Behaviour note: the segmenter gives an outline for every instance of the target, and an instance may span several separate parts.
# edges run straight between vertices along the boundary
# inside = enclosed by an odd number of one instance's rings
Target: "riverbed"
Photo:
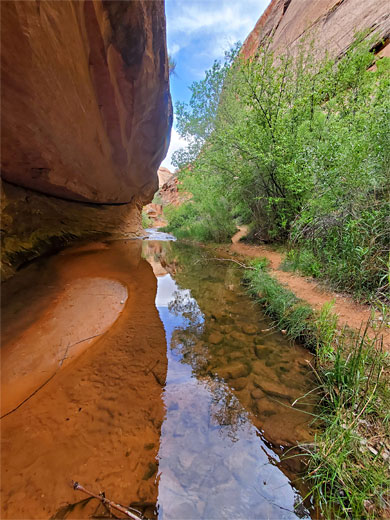
[[[314,515],[310,502],[303,500],[307,491],[299,476],[304,460],[294,446],[313,440],[311,423],[314,404],[311,392],[315,386],[309,365],[312,355],[277,331],[244,291],[240,266],[217,258],[207,248],[181,243],[168,235],[152,231],[145,240],[108,241],[75,246],[28,265],[4,286],[3,294],[2,397],[2,518],[69,518],[108,517],[108,511],[95,499],[91,500],[71,488],[72,479],[96,493],[104,491],[108,498],[139,510],[147,518],[178,519],[209,519],[230,518],[282,519],[309,518]]]

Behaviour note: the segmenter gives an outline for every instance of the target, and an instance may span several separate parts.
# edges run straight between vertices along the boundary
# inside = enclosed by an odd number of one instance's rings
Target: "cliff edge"
[[[253,56],[259,47],[269,39],[271,48],[276,54],[285,53],[287,48],[290,52],[305,40],[314,42],[313,50],[320,54],[326,52],[335,57],[344,54],[352,43],[357,32],[368,30],[368,35],[376,34],[375,50],[383,55],[390,55],[390,15],[389,2],[385,0],[272,0],[268,7],[244,42],[241,52],[245,58]]]

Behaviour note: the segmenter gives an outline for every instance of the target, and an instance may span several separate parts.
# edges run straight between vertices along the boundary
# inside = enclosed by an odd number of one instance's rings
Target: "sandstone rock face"
[[[174,178],[174,176],[167,167],[160,167],[157,172],[158,176],[159,188],[160,190],[164,184],[170,181]]]
[[[41,254],[53,238],[90,235],[101,231],[124,230],[128,233],[140,233],[142,229],[139,214],[142,205],[150,201],[158,187],[157,170],[169,146],[172,112],[166,43],[164,1],[45,0],[16,1],[3,0],[1,4],[1,80],[2,132],[1,155],[4,186],[2,201],[4,211],[3,226],[3,260],[8,274],[24,259]],[[100,204],[121,205],[99,208]]]
[[[148,217],[151,218],[153,227],[160,227],[168,224],[163,215],[164,206],[178,206],[183,202],[189,198],[189,194],[178,191],[178,185],[179,181],[177,176],[172,173],[168,168],[160,167],[158,171],[159,188],[158,193],[160,199],[160,203],[151,203],[146,205],[144,209]]]
[[[1,1],[2,35],[2,165],[3,179],[21,186],[68,199],[102,203],[128,203],[134,196],[150,199],[157,188],[156,171],[167,150],[171,115],[165,31],[164,3],[160,1],[52,1],[13,1]]]
[[[142,206],[136,201],[122,205],[96,205],[63,200],[9,184],[3,182],[1,197],[2,231],[1,264],[2,281],[10,278],[21,264],[57,247],[66,245],[70,240],[85,238],[96,238],[100,236],[115,238],[132,238],[144,234],[142,227],[141,212]]]
[[[320,54],[326,51],[332,56],[343,55],[354,39],[356,32],[368,29],[371,34],[376,33],[377,37],[378,51],[389,45],[390,31],[390,12],[388,0],[272,0],[270,4],[245,41],[242,50],[243,56],[247,58],[255,54],[257,50],[268,38],[272,38],[271,47],[277,54],[288,51],[293,52],[296,47],[306,39],[309,43],[314,39],[314,50]],[[384,42],[380,43],[383,38]]]

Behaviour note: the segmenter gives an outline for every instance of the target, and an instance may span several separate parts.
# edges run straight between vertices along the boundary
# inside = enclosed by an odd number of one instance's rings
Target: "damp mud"
[[[110,517],[103,505],[73,490],[69,482],[74,479],[95,493],[104,491],[109,499],[140,510],[145,518],[178,519],[290,519],[315,517],[312,505],[303,499],[307,491],[299,476],[304,466],[295,445],[313,441],[311,422],[315,404],[313,393],[315,385],[310,371],[311,354],[276,331],[246,294],[240,283],[240,266],[211,257],[204,249],[174,241],[154,230],[146,239],[97,243],[69,248],[49,258],[32,263],[4,285],[2,367],[5,384],[2,397],[7,415],[2,420],[2,518],[69,518]]]

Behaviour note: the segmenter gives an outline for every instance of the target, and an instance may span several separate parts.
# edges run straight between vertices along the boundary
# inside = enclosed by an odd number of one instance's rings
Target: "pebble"
[[[257,357],[257,358],[262,360],[266,359],[271,356],[274,352],[274,351],[272,348],[268,347],[261,347],[257,345],[255,345],[254,350]]]
[[[236,379],[248,376],[250,372],[248,366],[241,363],[234,363],[227,367],[219,369],[218,371],[218,375],[223,378],[226,379]]]
[[[257,333],[258,332],[258,328],[255,325],[251,324],[246,324],[242,326],[242,330],[245,334],[252,335]]]
[[[275,381],[270,380],[264,379],[256,379],[256,386],[269,396],[276,397],[288,400],[292,400],[290,393],[288,388],[287,388]]]
[[[248,340],[248,338],[243,334],[237,331],[233,331],[232,333],[231,331],[230,337],[239,342],[239,343],[246,344]]]
[[[214,332],[210,334],[208,338],[209,343],[217,345],[223,341],[224,337],[221,333],[217,332]]]
[[[235,379],[231,386],[236,390],[239,391],[243,390],[247,385],[248,381],[247,378],[243,377],[241,378]]]
[[[261,389],[257,388],[251,391],[251,397],[256,400],[264,397],[264,393]]]

